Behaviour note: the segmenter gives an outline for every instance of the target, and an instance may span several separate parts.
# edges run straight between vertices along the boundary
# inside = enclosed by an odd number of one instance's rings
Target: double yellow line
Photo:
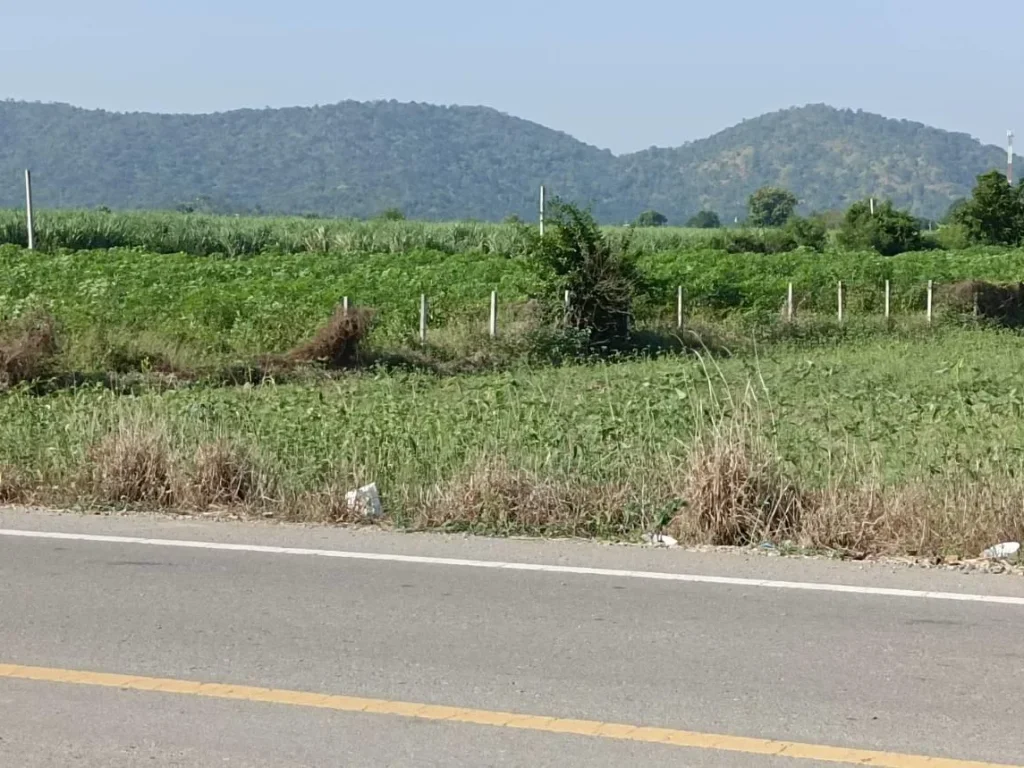
[[[574,735],[622,741],[653,743],[685,748],[770,756],[882,768],[1020,768],[1024,767],[839,747],[594,721],[509,713],[505,712],[247,686],[8,664],[0,664],[0,678],[4,678],[111,688],[333,710],[342,712],[369,713],[427,720],[517,729],[538,732]]]

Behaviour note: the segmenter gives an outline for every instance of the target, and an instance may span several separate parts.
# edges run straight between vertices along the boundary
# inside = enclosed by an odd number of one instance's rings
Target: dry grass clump
[[[165,434],[158,430],[134,424],[123,424],[89,448],[86,458],[86,467],[92,494],[100,501],[111,503],[145,503],[163,505],[172,502],[172,462],[170,446]]]
[[[52,362],[58,350],[55,318],[47,313],[31,313],[23,316],[6,327],[0,330],[0,385],[9,385],[38,378],[47,374],[50,370]]]
[[[26,503],[31,496],[32,485],[21,471],[13,467],[0,465],[0,504],[11,504]]]
[[[287,353],[286,360],[293,363],[320,363],[332,368],[348,368],[357,365],[359,361],[360,345],[370,331],[373,315],[372,309],[354,308],[345,309],[339,305],[327,323],[317,330],[312,338]]]
[[[505,460],[484,460],[470,471],[441,485],[420,502],[412,521],[413,527],[486,532],[502,534],[525,533],[565,536],[627,536],[639,530],[641,523],[628,485],[620,483],[579,482],[570,478],[542,478],[531,472],[510,467]]]
[[[224,440],[201,444],[197,449],[191,462],[178,472],[174,489],[175,503],[201,509],[213,506],[227,506],[244,505],[266,501],[272,497],[272,483],[248,451]]]
[[[1024,283],[1008,284],[999,284],[976,280],[959,282],[948,287],[944,292],[950,304],[959,311],[965,313],[975,313],[980,318],[987,319],[1008,327],[1018,327],[1024,324]]]
[[[914,482],[892,487],[842,487],[829,489],[817,495],[812,513],[806,516],[800,540],[807,546],[860,554],[932,557],[976,557],[985,549],[999,542],[1024,540],[1024,483],[1019,478],[1005,477],[975,478],[948,476],[929,482]]]
[[[697,435],[685,471],[681,491],[687,505],[671,526],[678,538],[693,543],[744,546],[766,540],[792,539],[799,533],[807,505],[806,497],[784,473],[782,461],[771,444],[742,422],[725,422],[711,426],[706,434]]]

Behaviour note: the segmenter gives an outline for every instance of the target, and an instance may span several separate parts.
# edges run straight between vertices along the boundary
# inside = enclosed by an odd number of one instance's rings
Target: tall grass
[[[514,256],[524,252],[536,227],[523,224],[503,224],[478,222],[370,221],[292,217],[235,217],[194,213],[156,212],[44,211],[36,213],[34,225],[37,247],[44,250],[81,250],[137,247],[150,253],[241,256],[268,252],[287,253],[362,253],[395,254],[427,250],[448,254],[475,253]],[[707,244],[714,235],[707,230],[668,228],[631,230],[617,226],[605,228],[614,241],[629,237],[639,251],[648,253]],[[26,245],[27,239],[24,213],[0,209],[0,244]]]

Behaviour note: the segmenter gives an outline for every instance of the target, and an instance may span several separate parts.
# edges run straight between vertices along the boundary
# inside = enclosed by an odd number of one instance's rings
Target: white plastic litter
[[[646,544],[662,547],[678,547],[678,541],[669,535],[657,533],[644,533],[641,540]]]
[[[346,494],[346,502],[349,508],[360,512],[363,517],[375,519],[384,515],[378,490],[375,483],[372,483],[351,491]]]
[[[1020,552],[1021,546],[1020,542],[1006,542],[994,546],[987,549],[982,553],[982,557],[988,559],[1006,559],[1014,557]]]

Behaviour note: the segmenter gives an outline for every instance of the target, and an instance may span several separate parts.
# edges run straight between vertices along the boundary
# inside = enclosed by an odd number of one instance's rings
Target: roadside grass
[[[839,344],[780,339],[732,357],[693,354],[551,366],[523,363],[466,377],[387,367],[285,384],[270,378],[234,388],[204,384],[164,388],[144,382],[127,395],[100,384],[41,391],[23,383],[0,395],[0,498],[11,502],[193,510],[216,509],[292,520],[350,522],[344,491],[375,480],[381,489],[388,524],[400,527],[634,539],[653,528],[667,530],[687,543],[758,544],[761,540],[852,554],[976,555],[986,545],[1024,536],[1024,338],[1012,332],[938,325],[896,333],[856,332]]]

